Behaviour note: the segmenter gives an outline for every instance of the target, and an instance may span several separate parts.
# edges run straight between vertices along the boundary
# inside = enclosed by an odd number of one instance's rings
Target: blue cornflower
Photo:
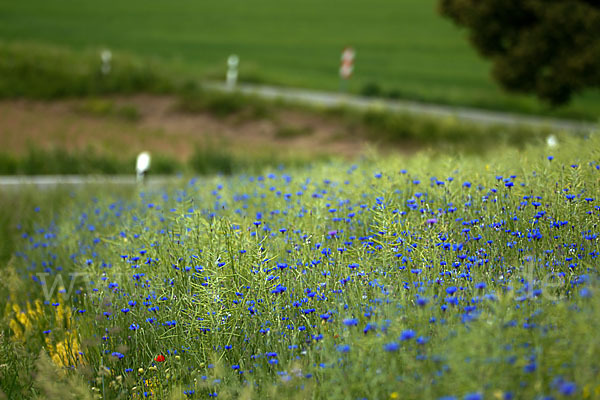
[[[414,338],[415,334],[414,330],[409,329],[401,332],[400,340],[403,341],[409,340],[413,338]]]
[[[445,299],[445,300],[448,304],[457,305],[458,305],[459,302],[457,297],[453,296],[450,296]]]
[[[370,331],[372,330],[376,330],[377,329],[377,325],[374,323],[367,323],[367,324],[363,330],[363,333],[366,334]]]
[[[122,353],[118,352],[113,352],[110,354],[114,357],[119,358],[117,359],[121,359],[125,356]]]
[[[127,313],[131,310],[128,308],[124,308],[120,310],[124,313]]]
[[[457,290],[458,289],[454,286],[449,286],[451,287],[446,288],[446,293],[450,295],[454,294]]]
[[[356,318],[348,318],[343,320],[344,325],[349,326],[354,326],[358,325],[358,319]]]
[[[483,400],[483,396],[481,393],[475,392],[474,393],[470,393],[465,395],[463,398],[465,400]]]
[[[342,344],[335,347],[338,352],[344,353],[348,353],[350,350],[350,345],[346,344]]]
[[[287,289],[288,288],[280,284],[279,284],[274,288],[276,289],[271,290],[271,293],[274,294],[279,294],[285,292]]]
[[[385,344],[383,347],[385,351],[390,352],[394,352],[398,350],[399,350],[400,346],[397,342],[392,342]]]
[[[419,336],[416,340],[417,344],[421,345],[426,344],[429,340],[429,338],[424,336]]]
[[[566,396],[570,396],[576,393],[577,389],[576,383],[572,382],[565,381],[560,384],[558,389],[561,394]]]
[[[428,298],[424,297],[420,297],[418,298],[417,298],[416,302],[418,306],[422,307],[428,304],[429,300]]]
[[[130,330],[134,331],[138,329],[139,329],[139,324],[132,323],[129,327]]]
[[[523,369],[525,373],[526,372],[531,373],[535,371],[537,369],[537,365],[534,360],[529,364],[525,365]]]

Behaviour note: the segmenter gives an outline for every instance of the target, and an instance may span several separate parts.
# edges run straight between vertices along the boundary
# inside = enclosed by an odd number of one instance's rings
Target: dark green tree
[[[600,0],[439,0],[439,9],[442,15],[449,17],[457,24],[468,29],[471,42],[482,55],[493,62],[493,77],[508,90],[534,94],[553,105],[566,104],[574,94],[586,88],[600,88]]]

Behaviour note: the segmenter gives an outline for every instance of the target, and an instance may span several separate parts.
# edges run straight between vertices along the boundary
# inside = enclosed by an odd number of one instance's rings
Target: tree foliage
[[[600,87],[600,0],[439,0],[439,8],[441,13],[468,29],[471,42],[482,55],[493,61],[493,77],[504,87],[509,90],[536,94],[540,98],[554,105],[566,104],[574,94],[586,88]]]

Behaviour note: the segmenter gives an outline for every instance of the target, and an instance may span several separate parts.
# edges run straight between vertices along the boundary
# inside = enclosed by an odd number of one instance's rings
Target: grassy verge
[[[0,153],[0,174],[7,175],[34,175],[71,174],[131,174],[135,165],[135,158],[124,159],[106,154],[98,153],[91,149],[85,151],[69,152],[62,149],[44,149],[31,147],[27,153],[21,157]],[[176,160],[158,155],[153,162],[153,172],[157,174],[173,174],[182,171],[183,165]]]
[[[203,145],[198,145],[188,160],[182,162],[159,154],[152,157],[151,173],[156,175],[189,174],[209,175],[214,174],[257,173],[268,167],[286,166],[288,167],[305,165],[309,162],[326,159],[327,155],[317,154],[312,156],[264,151],[258,153],[235,151],[229,146],[207,143]],[[16,157],[12,155],[0,153],[0,175],[78,175],[103,174],[114,175],[123,174],[128,175],[134,173],[135,157],[124,159],[102,153],[98,153],[91,149],[87,151],[68,152],[61,149],[48,150],[32,147],[24,157]]]
[[[553,132],[553,129],[539,128],[533,128],[525,126],[486,125],[459,121],[454,117],[439,118],[402,113],[394,113],[377,110],[360,111],[344,108],[326,110],[329,114],[342,118],[350,132],[356,130],[364,130],[370,140],[394,144],[408,143],[437,150],[452,151],[486,152],[497,146],[505,145],[523,148],[524,144],[539,142]]]
[[[115,93],[122,93],[126,94],[142,92],[160,93],[171,92],[174,88],[173,80],[157,63],[123,54],[114,54],[110,74],[102,74],[99,53],[90,51],[77,53],[56,47],[32,44],[0,43],[0,98],[18,98],[51,99],[69,97],[77,97]]]
[[[558,132],[551,128],[537,128],[521,125],[506,125],[480,124],[460,121],[452,117],[440,118],[403,113],[390,112],[379,109],[358,110],[348,107],[321,108],[282,101],[269,101],[246,95],[194,90],[185,92],[180,97],[178,109],[184,112],[195,113],[210,113],[223,118],[233,117],[238,120],[276,118],[277,112],[286,109],[293,109],[327,118],[342,126],[347,135],[359,135],[374,143],[398,145],[405,144],[421,148],[430,148],[435,150],[454,151],[485,152],[497,146],[513,146],[522,148],[529,143],[539,143],[550,134],[557,134],[562,137],[569,136],[564,132]],[[276,136],[280,138],[292,138],[311,134],[311,130],[300,127],[287,127],[284,120]],[[574,132],[575,135],[587,134],[587,132]]]

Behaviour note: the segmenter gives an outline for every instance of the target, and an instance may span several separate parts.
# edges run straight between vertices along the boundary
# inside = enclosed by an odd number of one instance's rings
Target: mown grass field
[[[95,189],[3,194],[1,212],[11,252],[3,248],[0,348],[0,389],[7,398],[194,398],[435,399],[600,398],[599,327],[598,237],[600,156],[598,135],[585,139],[562,140],[558,148],[500,149],[487,157],[420,154],[411,158],[373,157],[353,163],[315,163],[309,167],[197,179],[163,188]]]
[[[506,95],[490,80],[488,63],[479,57],[466,41],[465,34],[437,14],[435,0],[375,1],[369,3],[355,0],[322,2],[314,0],[302,2],[263,0],[251,2],[186,0],[177,2],[132,0],[127,2],[107,1],[101,2],[68,0],[57,2],[32,0],[24,2],[1,2],[0,7],[0,38],[9,41],[48,42],[79,49],[107,47],[169,62],[196,76],[223,79],[225,72],[225,60],[229,54],[236,53],[241,57],[241,80],[332,90],[339,89],[338,69],[341,49],[350,44],[357,50],[355,75],[348,86],[352,92],[360,92],[367,84],[377,84],[382,90],[382,94],[422,100],[520,111],[530,113],[551,113],[597,119],[600,100],[598,91],[590,92],[576,98],[571,105],[557,110],[549,110],[530,97]]]

